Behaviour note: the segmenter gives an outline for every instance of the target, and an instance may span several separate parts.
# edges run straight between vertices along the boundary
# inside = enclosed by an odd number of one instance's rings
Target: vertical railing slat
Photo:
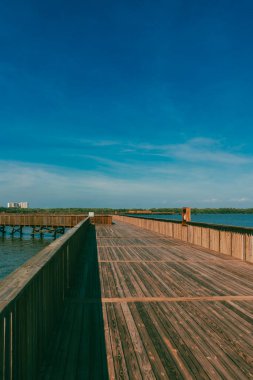
[[[1,284],[0,297],[0,380],[32,380],[36,379],[37,371],[45,353],[50,340],[52,331],[61,314],[63,308],[65,296],[78,265],[78,258],[80,254],[80,247],[84,244],[85,232],[90,222],[89,217],[42,251],[35,256],[41,257],[41,267],[38,268],[39,264],[38,258],[33,266],[32,259],[3,280]],[[17,285],[15,293],[10,296],[10,300],[6,300],[5,285],[8,286],[8,281],[15,282],[15,275],[21,282],[23,277],[23,286]]]
[[[249,228],[229,226],[210,225],[203,223],[190,223],[183,227],[180,222],[169,220],[165,220],[123,215],[113,215],[113,219],[116,221],[123,221],[148,230],[162,234],[166,236],[185,241],[211,250],[215,252],[220,253],[234,257],[244,261],[253,263],[253,228]]]

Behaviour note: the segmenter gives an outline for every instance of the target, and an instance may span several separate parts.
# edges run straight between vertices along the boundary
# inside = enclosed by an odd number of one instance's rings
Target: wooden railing
[[[49,344],[52,331],[61,316],[64,303],[78,264],[80,255],[84,247],[84,243],[87,228],[90,223],[90,219],[86,218],[60,238],[52,243],[2,281],[0,291],[0,380],[34,380],[38,369]]]
[[[112,224],[112,216],[110,215],[95,215],[94,217],[90,217],[91,223],[98,224]]]
[[[189,222],[185,227],[178,221],[130,216],[113,215],[113,220],[126,222],[151,231],[173,238],[182,240],[186,242],[206,248],[210,250],[237,258],[241,260],[253,263],[253,228],[248,228],[210,224]]]
[[[87,215],[82,215],[78,214],[74,215],[65,214],[67,215],[51,214],[22,214],[2,213],[0,216],[0,226],[33,226],[56,226],[61,227],[59,226],[70,228],[76,225],[87,217]],[[109,215],[95,215],[95,217],[91,218],[95,224],[112,224],[112,217]]]

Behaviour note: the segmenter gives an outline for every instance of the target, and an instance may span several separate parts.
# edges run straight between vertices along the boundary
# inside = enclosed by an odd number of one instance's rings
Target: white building
[[[8,208],[19,208],[19,203],[17,202],[8,202],[7,205]]]
[[[19,202],[19,207],[22,208],[29,208],[29,203],[27,202]]]
[[[8,208],[29,208],[29,203],[27,202],[8,202],[7,205]]]

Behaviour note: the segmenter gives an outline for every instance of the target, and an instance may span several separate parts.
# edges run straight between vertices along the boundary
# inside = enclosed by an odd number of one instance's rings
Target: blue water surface
[[[229,225],[233,226],[248,227],[253,227],[253,214],[192,214],[191,219],[192,222],[197,222],[215,224]],[[172,215],[159,214],[161,215],[150,215],[140,215],[138,216],[149,218],[163,219],[178,220],[182,220],[182,216],[178,214]]]
[[[33,256],[52,242],[53,238],[50,234],[46,235],[42,238],[37,234],[33,239],[31,235],[32,229],[26,226],[23,230],[23,234],[21,238],[18,232],[12,236],[10,234],[10,229],[7,228],[7,233],[5,234],[0,233],[0,279],[2,279],[23,264]]]

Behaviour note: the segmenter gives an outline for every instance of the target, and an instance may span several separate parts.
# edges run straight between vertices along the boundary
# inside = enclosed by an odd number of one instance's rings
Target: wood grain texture
[[[253,379],[253,266],[227,254],[215,254],[206,248],[198,247],[133,226],[119,222],[113,225],[102,225],[90,228],[74,284],[68,295],[66,307],[48,348],[46,358],[40,372],[38,380],[63,380],[74,379],[111,380],[125,379],[129,380],[144,379],[205,379],[214,380],[219,379],[236,380]],[[10,293],[13,286],[10,282]]]
[[[121,215],[114,215],[112,220],[122,222],[142,228],[143,230],[147,230],[158,233],[164,236],[180,240],[199,246],[210,249],[218,253],[224,254],[252,263],[253,261],[253,246],[252,242],[253,236],[253,228],[203,223],[189,222],[185,225],[178,221],[157,219],[151,218]]]
[[[96,226],[101,290],[101,300],[87,298],[84,302],[95,304],[102,301],[102,305],[106,335],[106,348],[109,353],[108,369],[109,379],[251,379],[253,375],[253,266],[228,255],[230,246],[223,246],[224,255],[215,254],[207,249],[194,246],[153,233],[128,224],[118,223],[112,226]]]
[[[75,214],[76,215],[65,214],[67,215],[57,214],[26,214],[4,213],[0,213],[0,226],[44,226],[46,227],[51,226],[61,226],[70,228],[73,227],[82,221],[87,218],[87,215]],[[108,215],[96,215],[90,218],[91,222],[95,224],[112,224],[112,216]]]
[[[53,331],[61,316],[68,290],[75,277],[76,269],[79,263],[79,257],[83,248],[87,229],[90,223],[88,218],[59,238],[1,281],[0,298],[0,379],[7,380],[32,380],[37,378],[37,373],[43,360],[49,344]]]

